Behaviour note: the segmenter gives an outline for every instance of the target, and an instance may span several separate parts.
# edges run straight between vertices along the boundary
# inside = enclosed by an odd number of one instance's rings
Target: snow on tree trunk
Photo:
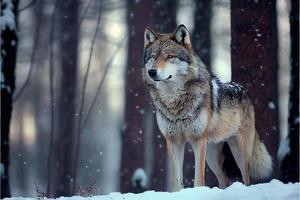
[[[260,137],[263,141],[271,155],[273,160],[273,173],[271,178],[276,178],[278,174],[277,157],[276,157],[278,145],[279,132],[278,117],[277,76],[278,65],[277,46],[276,2],[272,0],[267,0],[263,1],[231,1],[231,52],[232,74],[232,80],[243,85],[248,90],[248,94],[255,108],[256,128]]]
[[[135,170],[139,168],[144,168],[144,140],[145,115],[147,96],[147,92],[142,80],[143,54],[144,34],[144,30],[149,18],[149,13],[148,8],[151,6],[150,1],[145,2],[135,1],[127,1],[127,18],[129,39],[128,46],[127,68],[125,72],[125,88],[126,92],[125,101],[125,107],[124,122],[121,133],[122,143],[121,170],[120,191],[122,192],[140,192],[144,190],[144,188],[133,187],[131,180]]]
[[[0,18],[1,38],[1,78],[0,82],[1,96],[1,161],[0,165],[1,169],[1,198],[7,197],[11,196],[9,184],[9,130],[12,111],[13,107],[12,103],[12,99],[15,88],[15,77],[17,45],[18,40],[17,35],[17,11],[19,0],[1,0],[1,14]]]
[[[290,25],[291,47],[291,66],[290,75],[291,79],[290,80],[289,103],[289,113],[288,124],[289,124],[288,128],[289,134],[288,136],[290,151],[284,158],[282,162],[281,169],[281,179],[284,183],[293,182],[299,182],[299,0],[291,0]]]
[[[151,152],[153,155],[153,160],[154,160],[152,168],[151,181],[150,189],[157,191],[167,191],[167,159],[168,159],[167,155],[166,142],[158,127],[155,113],[153,113],[152,118],[153,130],[152,134],[153,142],[153,152]],[[169,33],[173,32],[176,28],[176,21],[177,1],[168,0],[166,1],[155,1],[151,7],[150,18],[148,25],[151,28],[155,31],[162,33]],[[150,112],[151,112],[153,108],[151,105]]]

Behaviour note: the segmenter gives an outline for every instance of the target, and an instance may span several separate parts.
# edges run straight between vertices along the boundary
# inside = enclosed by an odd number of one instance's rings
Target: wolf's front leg
[[[206,138],[204,134],[202,137],[196,139],[191,141],[191,142],[195,156],[195,172],[194,187],[204,186],[205,184],[205,169],[206,151]]]
[[[168,152],[171,162],[172,167],[173,187],[173,192],[178,191],[183,188],[183,169],[184,149],[184,142],[169,138],[167,138],[167,144]]]

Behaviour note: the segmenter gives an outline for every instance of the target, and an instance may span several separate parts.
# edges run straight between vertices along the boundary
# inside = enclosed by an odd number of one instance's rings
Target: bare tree
[[[231,52],[232,74],[232,80],[243,85],[248,91],[248,93],[255,107],[256,129],[271,155],[273,159],[273,171],[272,178],[277,178],[278,174],[277,160],[276,156],[278,145],[279,132],[278,116],[277,77],[278,61],[277,50],[277,42],[276,5],[276,1],[266,0],[259,3],[252,1],[231,1]]]
[[[143,49],[143,37],[145,26],[148,23],[149,15],[148,9],[151,5],[150,1],[141,1],[137,2],[131,1],[127,1],[127,18],[129,39],[128,46],[128,51],[127,68],[125,72],[125,88],[126,92],[125,107],[124,125],[121,133],[122,141],[121,177],[121,187],[120,185],[121,192],[140,192],[145,189],[138,183],[132,183],[131,179],[134,172],[137,168],[144,167],[144,141],[143,143],[144,135],[144,126],[145,122],[144,115],[146,107],[146,92],[143,84],[141,71],[142,67]]]
[[[76,101],[78,58],[79,30],[79,19],[78,14],[79,4],[78,0],[71,1],[56,1],[54,11],[56,13],[53,17],[57,18],[58,26],[53,28],[59,33],[58,42],[58,57],[60,61],[58,65],[51,65],[52,69],[56,66],[59,71],[60,77],[56,80],[59,80],[58,89],[57,111],[60,113],[55,117],[59,120],[56,120],[52,123],[57,122],[56,130],[52,127],[54,134],[52,141],[53,148],[50,150],[53,156],[49,156],[49,170],[53,171],[49,174],[49,178],[54,179],[49,183],[48,192],[50,195],[55,197],[62,196],[71,196],[75,194],[73,181],[74,182],[75,177],[74,166],[75,155],[76,133],[74,126],[78,116],[76,112]],[[51,105],[53,106],[54,101],[52,88],[51,97],[52,95]],[[53,59],[53,52],[52,55],[50,59]],[[53,77],[53,71],[51,72]]]
[[[32,16],[34,24],[33,47],[30,57],[30,67],[32,71],[31,81],[28,73],[28,78],[27,87],[27,92],[23,91],[24,96],[20,96],[19,100],[23,99],[24,100],[26,99],[30,101],[34,104],[34,114],[36,122],[37,144],[37,148],[39,149],[36,153],[37,158],[36,159],[42,166],[41,170],[38,170],[37,175],[39,178],[41,186],[47,183],[47,168],[44,168],[44,164],[46,160],[45,156],[48,152],[44,145],[48,143],[47,139],[49,135],[48,129],[49,128],[42,123],[45,118],[49,119],[48,118],[48,113],[42,112],[45,108],[45,102],[47,99],[44,94],[45,88],[44,90],[43,84],[46,77],[39,75],[46,71],[46,67],[45,62],[48,58],[48,51],[42,51],[45,39],[48,39],[48,33],[49,29],[47,29],[48,16],[44,14],[46,6],[44,0],[39,0],[32,6],[32,10],[33,14]],[[45,136],[46,134],[41,134],[47,131],[47,138]],[[26,88],[26,85],[23,85],[23,88]],[[14,102],[15,100],[16,95],[14,95]]]
[[[76,187],[77,165],[80,149],[81,138],[83,123],[82,125],[83,112],[84,114],[85,98],[86,88],[90,70],[94,49],[95,44],[100,25],[102,13],[101,12],[102,5],[103,1],[100,1],[97,19],[96,29],[95,30],[91,43],[86,71],[84,77],[83,84],[81,92],[81,97],[79,107],[79,114],[76,133],[77,133],[76,137],[75,152],[75,156],[73,166],[74,179],[73,180],[73,186],[72,190],[74,191]]]
[[[153,113],[151,121],[153,128],[153,160],[156,160],[153,163],[152,173],[150,176],[150,189],[157,191],[166,191],[167,187],[167,156],[166,143],[158,127],[155,113],[152,112],[153,109],[151,105],[150,111],[148,112]],[[176,14],[178,2],[170,0],[164,1],[155,1],[152,5],[150,15],[149,27],[151,27],[156,31],[162,33],[169,33],[173,32],[176,28]],[[150,99],[150,97],[147,98]]]
[[[19,2],[18,0],[11,0],[7,1],[1,0],[1,20],[3,20],[1,24],[1,81],[0,85],[1,95],[1,161],[0,165],[1,171],[1,198],[9,197],[11,196],[9,182],[9,131],[11,117],[13,106],[12,100],[15,89],[15,71],[16,67],[17,47],[18,40],[17,35],[17,10]]]
[[[13,98],[13,101],[17,101],[23,93],[24,92],[26,88],[30,83],[31,76],[33,72],[33,68],[36,55],[37,52],[36,51],[39,45],[40,39],[40,30],[42,25],[43,13],[44,15],[43,10],[44,3],[43,1],[39,1],[37,6],[34,7],[34,13],[35,17],[34,21],[35,26],[32,51],[30,56],[30,60],[29,71],[24,83],[23,84],[20,88],[18,92],[17,91]],[[33,1],[23,8],[19,9],[19,13],[20,12],[34,5],[36,0],[33,0]]]
[[[299,0],[291,0],[290,25],[291,47],[291,55],[290,60],[291,58],[290,82],[289,101],[289,105],[288,132],[289,130],[288,136],[290,151],[285,157],[282,162],[281,169],[281,180],[286,183],[291,182],[299,182]]]
[[[73,182],[75,178],[75,175],[73,170],[74,160],[75,145],[76,139],[75,123],[79,114],[76,114],[76,97],[77,84],[78,58],[79,30],[78,22],[79,20],[78,14],[79,2],[78,0],[74,0],[70,1],[64,1],[61,6],[58,7],[58,17],[60,38],[59,45],[61,77],[60,89],[59,93],[58,108],[60,112],[60,123],[58,124],[59,142],[60,155],[59,162],[59,172],[57,181],[57,196],[72,196],[75,192],[73,188]]]
[[[54,39],[55,19],[57,8],[58,0],[55,1],[55,2],[53,11],[51,16],[51,20],[49,38],[49,44],[50,48],[49,49],[50,53],[49,60],[49,82],[50,104],[50,132],[48,152],[47,165],[48,169],[47,170],[48,181],[47,186],[47,196],[49,197],[53,195],[54,193],[54,183],[53,178],[54,180],[53,174],[58,172],[56,171],[58,170],[53,170],[53,168],[57,168],[55,165],[56,160],[54,160],[54,154],[57,152],[54,152],[54,145],[57,141],[57,137],[54,133],[54,43]]]

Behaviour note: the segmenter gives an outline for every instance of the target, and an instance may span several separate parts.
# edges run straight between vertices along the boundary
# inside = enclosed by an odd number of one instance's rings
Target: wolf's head
[[[195,54],[192,48],[189,33],[184,25],[180,25],[175,31],[174,33],[166,34],[157,33],[147,27],[144,34],[144,78],[148,84],[155,85],[159,86],[158,82],[161,82],[165,84],[170,84],[174,83],[178,85],[183,85],[186,81],[197,78],[199,74],[199,64],[204,66],[199,59]]]

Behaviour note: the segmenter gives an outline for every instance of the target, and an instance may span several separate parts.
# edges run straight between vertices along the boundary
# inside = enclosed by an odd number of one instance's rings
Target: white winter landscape
[[[236,182],[227,188],[223,190],[216,187],[212,188],[206,187],[190,188],[184,189],[178,192],[163,192],[147,191],[143,193],[138,194],[128,193],[124,194],[118,193],[111,193],[108,195],[99,196],[83,197],[78,196],[68,197],[61,197],[57,199],[62,200],[83,200],[87,199],[92,200],[228,200],[285,200],[299,200],[300,183],[291,184],[293,183],[285,184],[277,180],[273,180],[268,183],[246,186],[239,182]],[[15,198],[7,198],[4,200],[30,200],[34,198],[13,197]]]

